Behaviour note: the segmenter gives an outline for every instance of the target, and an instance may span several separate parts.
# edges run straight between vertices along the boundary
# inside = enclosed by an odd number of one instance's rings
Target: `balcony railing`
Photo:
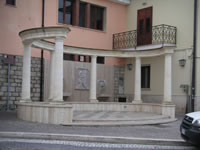
[[[176,45],[176,40],[177,28],[173,26],[167,25],[162,24],[162,25],[153,26],[152,29],[152,39],[150,44],[155,44],[153,45],[159,44],[163,44],[161,45],[167,44],[171,44]],[[137,30],[133,30],[131,31],[123,32],[121,33],[113,34],[113,49],[120,49],[135,48],[138,46],[137,42]],[[141,41],[139,46],[144,45],[148,45],[146,44],[141,44]]]

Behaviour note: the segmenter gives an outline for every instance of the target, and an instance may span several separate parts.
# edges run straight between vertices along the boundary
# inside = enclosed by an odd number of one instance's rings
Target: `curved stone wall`
[[[17,104],[17,117],[20,119],[28,121],[43,123],[56,124],[67,124],[72,123],[73,112],[72,109],[72,105],[68,104],[59,103],[53,102],[37,102],[23,103],[21,102]]]

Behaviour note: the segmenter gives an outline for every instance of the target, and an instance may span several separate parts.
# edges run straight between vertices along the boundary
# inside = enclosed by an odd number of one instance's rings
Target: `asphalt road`
[[[0,150],[197,150],[197,149],[193,147],[177,146],[168,146],[148,145],[128,144],[119,144],[99,143],[80,142],[68,141],[60,141],[42,140],[38,140],[18,139],[0,139]]]

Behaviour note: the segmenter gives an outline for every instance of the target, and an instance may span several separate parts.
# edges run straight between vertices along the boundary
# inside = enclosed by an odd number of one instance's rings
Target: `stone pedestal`
[[[73,112],[72,105],[63,103],[49,102],[39,102],[21,103],[21,102],[16,105],[18,106],[17,113],[17,117],[20,119],[28,121],[43,123],[56,124],[67,124],[72,123]]]

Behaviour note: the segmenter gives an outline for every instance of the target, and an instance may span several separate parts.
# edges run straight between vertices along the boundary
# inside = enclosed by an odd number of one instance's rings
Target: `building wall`
[[[15,63],[10,65],[10,87],[9,85],[10,91],[10,95],[9,93],[8,90],[8,77],[9,79],[8,72],[8,64],[5,63],[4,59],[4,55],[0,54],[0,110],[4,110],[6,109],[6,105],[5,105],[8,101],[8,93],[9,95],[10,97],[10,102],[9,100],[10,108],[12,109],[16,107],[15,104],[16,102],[20,100],[21,96],[22,75],[22,67],[23,57],[21,56],[16,56],[15,59]],[[40,59],[38,58],[32,58],[31,63],[31,97],[32,101],[39,101],[40,99],[40,64]]]
[[[23,45],[19,36],[18,35],[20,31],[31,28],[41,27],[42,21],[42,0],[16,0],[16,6],[5,5],[5,0],[0,0],[0,21],[1,19],[0,28],[0,56],[3,56],[3,54],[13,55],[17,56],[16,58],[21,62],[10,68],[15,70],[12,71],[11,78],[19,78],[20,79],[16,79],[17,84],[14,86],[15,79],[12,80],[12,91],[11,95],[12,105],[15,101],[20,99],[21,90],[22,58],[24,50]],[[83,47],[95,48],[102,49],[112,49],[112,34],[118,32],[125,31],[126,25],[126,6],[108,1],[109,0],[83,0],[83,1],[105,7],[106,9],[106,27],[105,31],[99,31],[80,27],[68,25],[63,25],[58,23],[58,0],[46,0],[45,11],[45,26],[69,26],[71,30],[70,34],[65,41],[65,44],[72,46]],[[35,74],[36,77],[32,77],[32,82],[37,85],[32,85],[32,100],[39,100],[40,76],[40,58],[35,62],[36,57],[40,57],[42,51],[39,49],[32,48],[32,63],[33,71],[33,75]],[[2,70],[0,73],[1,80],[0,85],[0,103],[4,105],[7,98],[7,65],[1,62],[0,67]],[[113,65],[121,65],[125,63],[125,60],[123,59],[106,58],[105,63]],[[46,50],[44,53],[45,58],[49,59],[49,54]],[[15,72],[20,75],[15,77]]]
[[[193,40],[192,35],[193,37],[193,19],[194,1],[182,0],[173,0],[173,2],[170,0],[159,0],[161,1],[155,0],[132,0],[131,3],[128,8],[127,17],[127,30],[136,30],[137,28],[137,10],[144,8],[153,6],[153,19],[152,24],[153,26],[163,24],[169,25],[177,27],[177,49],[180,49],[191,48]],[[143,4],[146,3],[146,5]]]
[[[196,69],[196,96],[197,94],[195,105],[195,107],[196,105],[195,110],[200,110],[200,77],[199,79],[200,71],[200,41],[199,43],[200,39],[200,4],[199,0],[196,2],[198,3],[197,6],[198,6],[197,9],[198,7],[197,18],[197,41],[196,40],[197,44],[196,49],[197,53],[196,62],[197,62]]]
[[[176,112],[184,112],[187,99],[187,95],[180,86],[184,84],[191,86],[191,68],[192,56],[191,58],[193,47],[192,48],[193,40],[193,8],[194,2],[186,0],[174,0],[173,2],[170,0],[161,1],[153,0],[133,0],[128,8],[127,26],[127,30],[137,30],[137,10],[148,7],[153,7],[153,26],[163,24],[165,24],[177,27],[177,41],[176,48],[174,48],[174,53],[172,57],[172,97],[173,103],[177,104]],[[142,89],[142,98],[144,102],[163,102],[164,80],[164,56],[160,56],[158,57],[146,58],[142,58],[142,65],[147,64],[151,66],[150,89]],[[134,58],[128,59],[126,63],[133,63],[133,71],[128,71],[126,67],[125,76],[125,93],[134,95],[134,68],[135,60]],[[179,64],[179,59],[186,59],[186,64],[183,68]]]
[[[91,4],[95,4],[106,8],[105,27],[105,31],[101,31],[77,26],[68,25],[64,25],[64,26],[68,26],[71,30],[65,42],[66,45],[89,48],[106,49],[112,49],[112,35],[115,33],[126,31],[127,6],[105,0],[80,0]],[[58,23],[58,4],[59,0],[48,0],[48,3],[46,3],[45,22],[45,26],[63,26],[63,24]],[[125,63],[125,59],[111,58],[106,58],[105,61],[106,64],[115,65],[121,65]]]
[[[80,47],[93,48],[108,49],[112,49],[112,34],[119,32],[125,31],[126,29],[126,18],[127,6],[116,3],[111,2],[107,0],[82,0],[82,1],[101,6],[106,8],[106,21],[105,31],[102,31],[91,29],[75,26],[69,25],[65,25],[70,27],[71,31],[68,36],[67,40],[65,40],[65,44],[72,46]],[[58,23],[58,1],[60,0],[48,0],[48,3],[46,3],[46,10],[45,17],[46,15],[45,21],[45,25],[48,26],[63,25]]]
[[[8,98],[8,64],[5,64],[3,60],[4,56],[3,54],[12,55],[16,55],[16,63],[9,68],[11,69],[10,76],[10,101],[11,107],[15,107],[15,102],[20,100],[21,94],[22,72],[22,65],[23,57],[22,57],[24,49],[20,38],[17,34],[21,31],[28,28],[32,28],[41,26],[41,10],[42,6],[41,0],[28,1],[26,0],[16,0],[16,6],[5,5],[5,0],[1,0],[0,3],[0,21],[1,19],[0,28],[0,69],[0,108],[5,109],[5,105]],[[40,97],[40,58],[34,58],[40,56],[40,50],[32,48],[32,49],[31,72],[31,97],[33,101],[39,101]]]
[[[0,19],[4,21],[0,25],[1,30],[0,31],[0,53],[6,54],[19,55],[23,56],[23,45],[19,36],[18,35],[19,32],[25,29],[37,27],[41,27],[42,17],[42,0],[26,1],[28,0],[16,0],[16,7],[5,5],[5,0],[0,0]],[[126,27],[126,18],[127,6],[116,3],[106,0],[81,0],[83,1],[105,7],[106,9],[105,31],[101,31],[69,25],[63,25],[65,26],[69,26],[71,30],[65,42],[66,45],[80,47],[104,49],[112,49],[112,34],[119,32],[125,31]],[[45,6],[45,26],[64,26],[58,23],[58,0],[47,0]],[[119,65],[125,61],[123,59],[119,59],[107,58],[105,62],[108,64],[112,64]],[[37,49],[32,49],[32,57],[40,57],[41,50]],[[45,57],[47,58],[49,57],[49,53],[45,51]]]
[[[19,32],[25,29],[37,27],[41,27],[41,22],[42,4],[41,0],[36,0],[32,1],[28,0],[17,0],[16,2],[16,6],[12,6],[8,5],[5,4],[5,0],[1,0],[0,3],[0,21],[1,19],[0,28],[0,53],[2,54],[19,55],[23,55],[24,48],[23,50],[23,45],[19,36],[18,37]],[[36,49],[32,49],[32,56],[36,57],[40,56],[40,50]]]
[[[76,86],[79,80],[78,75],[77,73],[78,69],[83,69],[87,70],[89,74],[87,77],[90,76],[91,64],[89,63],[85,63],[70,61],[64,61],[64,91],[64,95],[69,95],[66,97],[64,97],[64,100],[70,102],[89,102],[89,94],[90,78],[89,80],[85,80],[85,85],[83,89],[76,88]],[[114,101],[116,96],[119,95],[119,88],[118,90],[119,84],[118,80],[119,78],[123,72],[123,67],[109,65],[97,64],[97,98],[99,101],[112,102]],[[44,81],[45,85],[45,92],[44,96],[45,96],[44,100],[48,100],[49,88],[49,70],[50,72],[49,65],[49,61],[45,61],[45,77]],[[105,82],[105,87],[101,89],[99,82],[100,80]]]

